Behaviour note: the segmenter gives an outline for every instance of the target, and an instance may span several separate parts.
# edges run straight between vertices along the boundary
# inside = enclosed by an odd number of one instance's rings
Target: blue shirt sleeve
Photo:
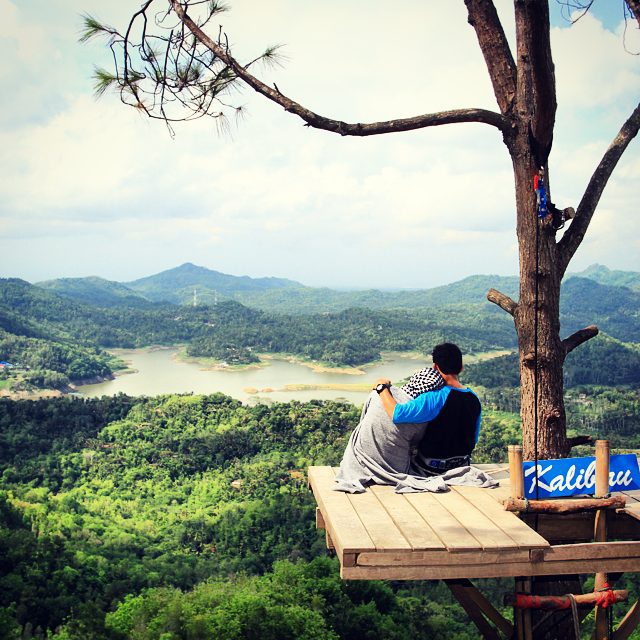
[[[406,423],[417,423],[428,422],[434,419],[439,413],[444,405],[451,390],[450,386],[441,389],[424,393],[413,400],[403,404],[397,404],[394,409],[393,418],[393,422],[397,424]]]
[[[480,411],[477,420],[475,434],[475,444],[477,445],[479,438],[481,426],[482,415],[482,411]]]

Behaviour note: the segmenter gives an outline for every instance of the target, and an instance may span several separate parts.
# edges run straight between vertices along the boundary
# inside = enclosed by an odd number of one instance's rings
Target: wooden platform
[[[504,510],[502,502],[509,494],[508,481],[495,489],[456,487],[446,493],[396,494],[390,486],[372,486],[365,493],[352,495],[333,490],[336,469],[324,466],[309,467],[309,482],[317,502],[317,526],[327,531],[327,545],[336,550],[341,566],[341,576],[346,579],[391,579],[396,580],[429,579],[482,578],[588,573],[640,571],[640,502],[635,495],[628,494],[629,503],[612,528],[629,539],[601,543],[581,542],[570,544],[552,544],[517,515]],[[583,520],[573,518],[554,523],[557,530],[570,525],[571,531],[566,534],[570,540],[579,540],[583,534],[575,522],[589,532],[588,514]],[[506,478],[506,473],[502,466],[490,472],[498,478]]]

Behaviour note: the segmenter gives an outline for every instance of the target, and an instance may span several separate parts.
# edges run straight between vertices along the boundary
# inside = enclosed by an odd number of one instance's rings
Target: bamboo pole
[[[517,499],[524,499],[524,476],[522,463],[523,461],[523,449],[521,445],[508,445],[508,451],[509,469],[511,493],[511,497]]]
[[[626,498],[623,496],[613,496],[608,498],[583,498],[569,499],[531,500],[508,498],[504,503],[505,510],[512,512],[541,513],[552,513],[556,514],[567,513],[573,513],[589,511],[598,511],[608,509],[616,509],[623,508],[626,504]]]
[[[595,498],[604,498],[609,495],[609,479],[610,453],[609,442],[605,440],[597,440],[595,445],[596,473]],[[595,640],[609,640],[606,608],[597,605],[595,615]],[[607,536],[606,509],[601,509],[596,512],[594,527],[594,542],[606,542]],[[599,591],[607,588],[607,573],[595,573],[594,590]]]
[[[571,607],[571,599],[569,595],[553,596],[541,596],[537,595],[527,596],[523,596],[519,594],[506,594],[504,597],[504,605],[525,609],[557,610],[568,609]],[[578,606],[593,606],[597,604],[601,598],[600,594],[594,592],[585,594],[577,594],[573,596],[575,601]],[[613,593],[616,602],[626,601],[628,598],[628,590],[615,590]]]

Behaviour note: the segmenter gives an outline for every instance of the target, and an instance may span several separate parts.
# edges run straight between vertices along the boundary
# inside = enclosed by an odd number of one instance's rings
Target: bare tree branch
[[[640,129],[640,102],[629,118],[624,124],[607,150],[591,178],[580,203],[577,208],[575,217],[571,225],[558,243],[559,273],[563,276],[571,259],[580,245],[587,230],[605,187],[621,156]]]
[[[567,439],[567,443],[568,449],[570,449],[577,446],[589,444],[593,444],[593,436],[587,435],[579,435]]]
[[[516,66],[505,35],[503,28],[492,0],[465,0],[468,12],[468,22],[473,26],[488,69],[496,98],[502,114],[506,115],[510,113],[513,107],[516,96]]]
[[[568,337],[561,341],[565,349],[565,355],[583,343],[596,336],[599,332],[598,326],[590,325],[577,331]]]
[[[551,53],[549,16],[548,3],[529,0],[515,1],[516,31],[518,54],[518,82],[522,82],[526,87],[522,87],[517,91],[520,98],[527,96],[530,104],[518,104],[518,110],[530,109],[530,134],[532,151],[538,168],[545,166],[551,150],[557,105],[556,96],[554,66]]]
[[[177,0],[170,0],[172,7],[180,19],[200,42],[208,48],[214,55],[225,63],[236,75],[257,92],[304,120],[308,126],[337,133],[341,135],[364,136],[411,130],[453,123],[476,122],[492,125],[505,133],[509,130],[508,120],[498,113],[488,110],[476,108],[460,109],[420,115],[415,117],[370,123],[347,123],[325,117],[315,113],[289,98],[280,91],[270,87],[257,78],[231,56],[228,50],[218,44],[211,38],[189,17],[182,3]]]
[[[491,302],[497,305],[501,308],[508,313],[513,316],[517,308],[518,304],[508,296],[492,288],[488,291],[487,295],[487,299]]]

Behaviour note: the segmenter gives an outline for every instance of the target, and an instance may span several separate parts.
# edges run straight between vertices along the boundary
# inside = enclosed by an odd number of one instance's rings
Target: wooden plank
[[[544,538],[555,544],[562,542],[590,541],[593,537],[593,514],[583,513],[567,514],[562,516],[544,515],[546,514],[535,515],[521,514],[521,519],[532,528],[539,532]],[[640,526],[637,520],[623,513],[618,515],[617,511],[615,516],[608,521],[609,537],[613,539],[624,540],[640,540]]]
[[[326,527],[322,513],[319,507],[316,507],[315,513],[316,519],[316,528],[319,529],[325,530],[327,528]]]
[[[635,503],[628,504],[624,507],[617,510],[617,513],[624,513],[637,520],[640,520],[640,502],[633,502]]]
[[[531,561],[529,550],[493,550],[489,551],[481,550],[452,553],[448,551],[422,551],[400,552],[361,552],[358,556],[358,566],[418,566],[422,565],[431,566],[441,566],[461,564],[491,564],[505,562],[514,562],[525,563]]]
[[[481,547],[486,550],[493,549],[510,549],[517,546],[513,539],[503,531],[470,501],[458,492],[452,491],[445,493],[437,493],[433,495],[443,508],[447,509],[459,522],[478,542]],[[495,504],[496,510],[499,505]]]
[[[489,489],[483,489],[487,494],[489,496],[501,505],[510,497],[510,490],[509,485],[507,481],[501,482],[499,486]]]
[[[621,495],[625,496],[627,500],[627,504],[640,504],[640,490],[631,490],[629,491],[614,492],[612,495]]]
[[[414,550],[444,550],[445,546],[431,527],[421,516],[403,494],[396,494],[391,486],[375,486],[371,490],[381,503],[398,528]]]
[[[404,494],[406,498],[425,521],[429,524],[448,551],[453,552],[476,550],[480,550],[481,546],[477,539],[468,532],[460,523],[458,519],[440,504],[433,493],[416,493],[412,494]]]
[[[344,553],[356,553],[362,550],[374,550],[375,546],[348,499],[346,494],[332,490],[334,483],[335,474],[331,467],[314,466],[309,468],[308,473],[309,482],[321,512],[329,534],[335,546],[341,561]]]
[[[603,572],[640,572],[640,558],[601,559],[550,561],[536,563],[522,562],[487,564],[452,564],[444,566],[428,566],[424,565],[383,567],[379,566],[369,566],[341,567],[341,575],[344,579],[387,580],[430,580],[464,578],[470,579],[546,575],[564,575]]]
[[[497,502],[492,494],[494,490],[475,487],[452,487],[452,489],[462,495],[479,509],[498,527],[508,535],[519,548],[545,548],[550,546],[548,541],[532,529],[515,514],[505,511]]]
[[[636,541],[620,541],[608,542],[603,542],[583,543],[560,545],[556,545],[551,547],[543,552],[544,562],[553,561],[575,560],[606,559],[622,559],[627,558],[630,560],[640,558],[640,542]]]
[[[368,489],[365,493],[357,494],[347,494],[347,497],[378,551],[411,549],[411,545],[406,539],[374,492]]]
[[[610,542],[606,543],[583,543],[553,546],[547,550],[538,550],[534,553],[524,549],[465,552],[452,554],[446,551],[381,552],[361,552],[358,557],[358,566],[430,566],[491,564],[496,563],[526,563],[535,564],[548,561],[559,562],[567,560],[584,561],[607,559],[640,559],[640,542]]]

